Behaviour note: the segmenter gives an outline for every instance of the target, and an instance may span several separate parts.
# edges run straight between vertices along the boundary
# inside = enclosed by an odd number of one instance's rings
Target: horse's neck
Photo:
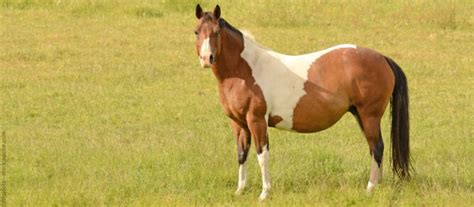
[[[216,77],[221,83],[233,78],[244,79],[253,79],[254,73],[259,73],[270,70],[276,72],[284,72],[290,70],[299,75],[304,76],[304,71],[299,71],[299,64],[294,64],[301,62],[301,56],[291,56],[276,52],[259,44],[252,38],[245,35],[240,36],[228,30],[223,30],[222,36],[221,47],[222,47],[220,56],[217,57],[217,66],[212,68]],[[244,62],[247,64],[242,64]]]
[[[227,79],[235,77],[242,78],[246,78],[249,74],[249,68],[243,66],[241,61],[244,61],[241,56],[241,54],[244,49],[244,44],[243,37],[229,30],[225,29],[221,33],[221,50],[220,54],[216,57],[216,65],[213,66],[213,71],[217,79],[221,82],[225,81]]]

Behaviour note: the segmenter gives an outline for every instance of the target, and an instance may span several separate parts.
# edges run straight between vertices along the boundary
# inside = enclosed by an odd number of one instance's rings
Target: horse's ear
[[[214,8],[213,14],[216,19],[219,19],[221,14],[221,13],[219,5],[216,5],[215,10]]]
[[[200,5],[198,4],[197,3],[195,14],[198,20],[199,19],[203,16],[203,11]]]

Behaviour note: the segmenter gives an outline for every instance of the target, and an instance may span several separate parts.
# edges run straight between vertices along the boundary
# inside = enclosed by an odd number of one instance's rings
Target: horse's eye
[[[198,31],[194,31],[194,32],[196,39],[199,39],[199,32]]]

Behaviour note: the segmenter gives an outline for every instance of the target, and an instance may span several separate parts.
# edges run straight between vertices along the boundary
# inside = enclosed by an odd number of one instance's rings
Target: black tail
[[[392,94],[391,103],[392,127],[391,132],[392,154],[392,169],[394,173],[398,175],[401,179],[410,178],[410,174],[409,170],[410,166],[409,132],[409,102],[407,80],[405,75],[399,65],[395,63],[392,59],[385,57],[386,60],[390,66],[395,76],[395,86]]]

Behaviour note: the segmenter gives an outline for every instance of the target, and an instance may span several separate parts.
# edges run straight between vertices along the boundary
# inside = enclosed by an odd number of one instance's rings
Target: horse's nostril
[[[213,55],[210,55],[209,60],[212,65],[213,63]]]

